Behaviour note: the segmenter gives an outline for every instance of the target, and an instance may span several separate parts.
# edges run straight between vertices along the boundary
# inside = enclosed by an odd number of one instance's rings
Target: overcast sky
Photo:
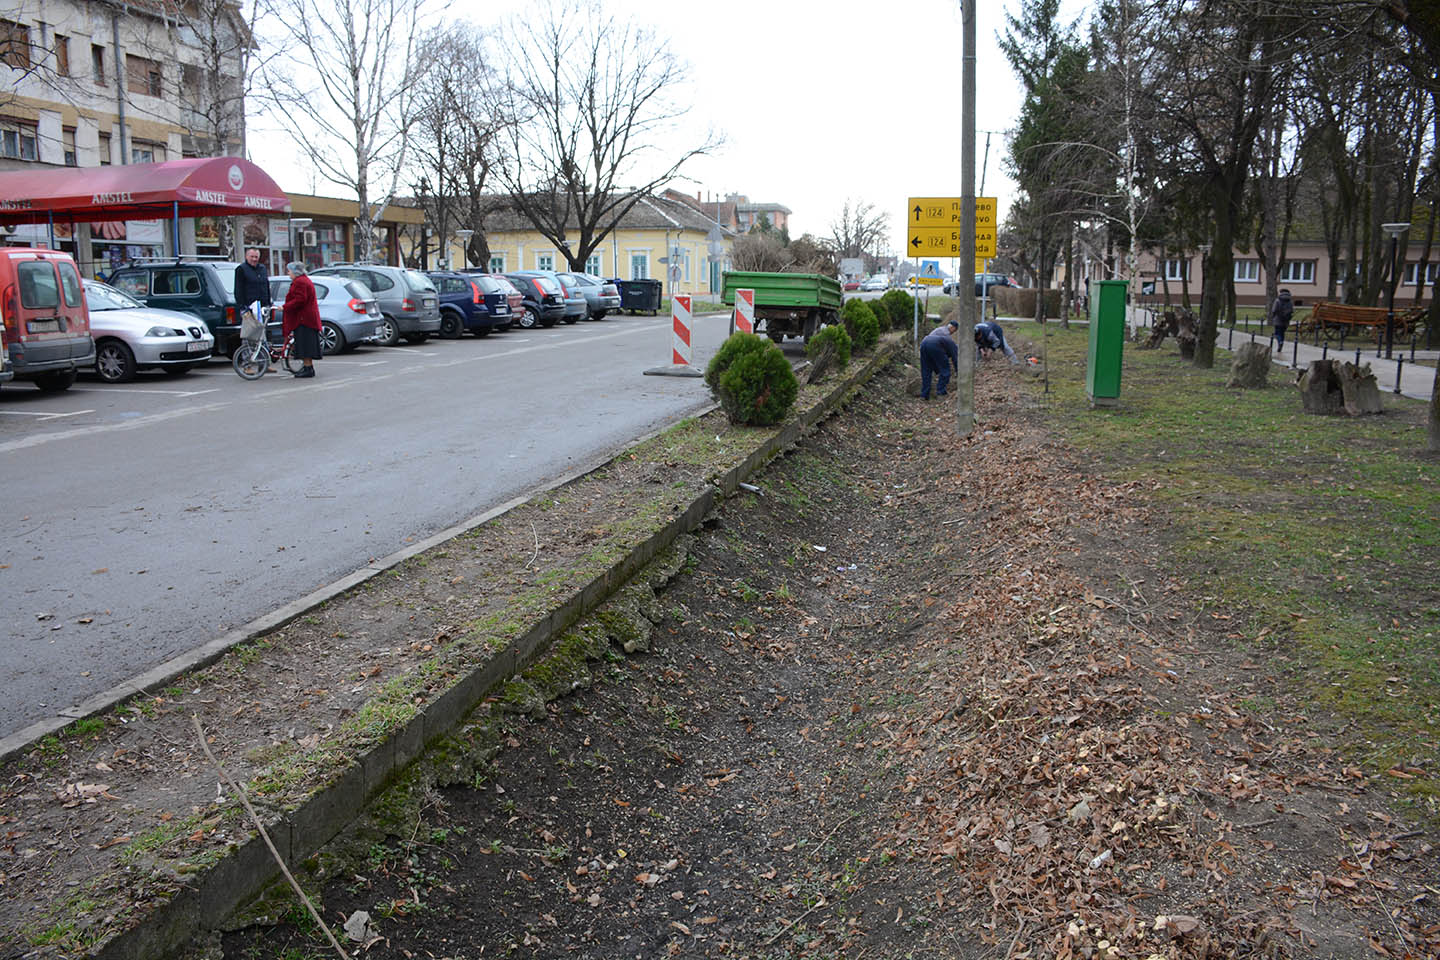
[[[650,24],[690,66],[692,107],[685,127],[673,132],[677,150],[686,147],[710,125],[726,136],[726,145],[713,156],[697,158],[681,172],[692,181],[676,186],[713,195],[740,192],[756,202],[778,202],[792,209],[791,234],[827,235],[845,200],[866,201],[890,213],[894,253],[905,246],[903,207],[908,196],[960,196],[961,21],[959,0],[901,0],[893,4],[840,0],[731,0],[723,5],[659,4],[649,0],[605,0],[605,10]],[[1018,10],[1018,0],[983,0],[977,6],[977,193],[979,189],[987,130],[992,132],[982,194],[997,197],[1002,222],[1014,191],[1002,164],[1006,132],[1014,128],[1021,101],[1017,83],[995,41],[1006,6]],[[286,151],[283,135],[270,134],[263,152],[251,140],[252,157],[289,190],[342,196],[343,190],[312,178]],[[495,24],[511,12],[537,7],[522,0],[495,0],[485,6],[483,23]],[[1074,17],[1085,8],[1084,0],[1066,0],[1063,7]],[[455,3],[449,12],[466,16],[464,4]],[[256,117],[251,128],[261,132],[268,124]]]

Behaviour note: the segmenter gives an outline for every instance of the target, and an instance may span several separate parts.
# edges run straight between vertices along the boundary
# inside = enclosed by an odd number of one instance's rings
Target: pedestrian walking
[[[303,360],[303,367],[293,375],[297,378],[308,378],[316,376],[312,361],[321,357],[320,331],[322,327],[314,285],[307,275],[305,265],[299,262],[292,262],[286,265],[291,281],[282,309],[282,336],[293,336],[291,355]]]
[[[1285,333],[1293,316],[1293,303],[1290,290],[1281,288],[1269,312],[1269,318],[1274,330],[1274,338],[1277,344],[1277,351],[1283,350]]]
[[[996,321],[983,321],[974,325],[974,337],[977,361],[988,355],[992,350],[1001,350],[1013,365],[1021,362],[1006,341],[1003,330]]]
[[[952,369],[958,370],[958,346],[953,336],[959,327],[958,322],[953,320],[942,325],[923,338],[919,348],[921,363],[921,399],[929,401],[932,374],[936,376],[937,395],[946,395]]]
[[[244,261],[236,267],[234,277],[234,290],[236,302],[242,310],[258,302],[262,308],[271,306],[271,297],[267,271],[260,264],[260,251],[256,248],[250,248],[246,252]],[[264,323],[265,317],[257,312],[257,319]]]

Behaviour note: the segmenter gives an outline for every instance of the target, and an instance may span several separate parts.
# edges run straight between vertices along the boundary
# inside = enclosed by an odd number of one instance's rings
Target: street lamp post
[[[468,257],[468,243],[470,238],[474,235],[475,231],[471,229],[457,229],[456,235],[460,242],[462,255],[462,269],[466,268],[469,264]],[[448,255],[449,251],[447,249],[447,267],[449,266],[448,261]]]
[[[292,218],[289,221],[291,250],[297,262],[304,263],[303,250],[303,230],[313,223],[312,218]],[[297,248],[295,237],[296,230],[300,230],[301,241]]]
[[[1391,263],[1391,272],[1388,295],[1388,303],[1385,334],[1385,355],[1388,360],[1392,357],[1394,330],[1394,303],[1395,289],[1399,280],[1399,268],[1396,263],[1396,256],[1399,237],[1409,229],[1410,222],[1382,223],[1382,229],[1391,239],[1390,259]]]

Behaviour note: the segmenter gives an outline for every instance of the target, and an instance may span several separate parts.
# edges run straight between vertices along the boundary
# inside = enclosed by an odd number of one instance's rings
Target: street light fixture
[[[1381,228],[1391,238],[1391,248],[1390,255],[1391,267],[1385,337],[1386,335],[1385,355],[1388,360],[1392,357],[1394,329],[1394,301],[1395,289],[1399,280],[1396,258],[1398,238],[1410,228],[1410,222],[1382,223]]]
[[[297,262],[304,263],[303,250],[303,230],[313,223],[312,218],[297,218],[291,217],[289,221],[290,243],[292,252]],[[301,242],[297,248],[295,241],[295,234],[297,230],[301,231]]]
[[[463,267],[468,267],[468,241],[474,235],[475,231],[471,229],[460,229],[456,231],[456,235],[459,239],[462,252],[462,261]],[[447,267],[449,259],[447,249]]]

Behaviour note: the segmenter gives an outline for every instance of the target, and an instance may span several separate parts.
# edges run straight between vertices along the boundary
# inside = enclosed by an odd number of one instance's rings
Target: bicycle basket
[[[266,328],[265,324],[258,319],[250,309],[246,308],[241,312],[241,336],[243,340],[250,342],[258,342],[264,338]]]

